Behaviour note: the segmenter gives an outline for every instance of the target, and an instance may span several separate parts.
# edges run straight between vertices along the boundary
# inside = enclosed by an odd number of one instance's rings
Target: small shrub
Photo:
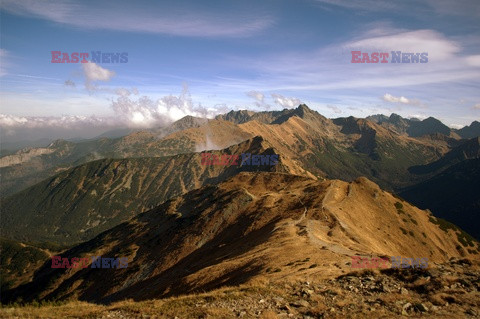
[[[408,230],[403,229],[405,228],[400,227],[400,229],[405,236],[408,232],[406,231]]]

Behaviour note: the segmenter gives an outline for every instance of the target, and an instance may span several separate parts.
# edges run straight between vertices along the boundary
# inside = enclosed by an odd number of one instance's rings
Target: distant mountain
[[[181,120],[162,130],[152,131],[139,131],[120,138],[103,138],[75,143],[62,140],[58,140],[43,148],[26,149],[4,156],[0,158],[0,175],[2,179],[0,186],[0,196],[5,197],[37,183],[59,172],[87,162],[104,158],[155,157],[182,154],[209,148],[214,149],[221,149],[253,137],[253,135],[243,131],[231,122],[211,120],[199,126],[205,120],[188,118]],[[173,132],[161,138],[166,132]]]
[[[0,140],[0,156],[2,156],[6,155],[6,151],[9,151],[9,153],[15,151],[26,148],[41,147],[45,147],[52,142],[52,140],[47,138],[41,138],[43,139],[33,140],[25,140],[13,142],[5,142]]]
[[[307,170],[319,178],[332,178],[351,181],[360,176],[366,176],[387,189],[394,189],[412,184],[411,176],[408,171],[408,167],[427,163],[436,160],[451,149],[451,141],[442,139],[437,140],[430,137],[421,139],[411,138],[403,135],[393,130],[366,119],[342,118],[331,120],[310,109],[305,105],[301,105],[295,109],[271,112],[249,113],[245,111],[231,112],[220,118],[239,123],[240,128],[255,135],[262,136],[273,145],[282,154],[298,162]]]
[[[411,137],[420,137],[425,135],[438,134],[442,134],[446,136],[451,136],[453,132],[450,128],[437,119],[430,117],[421,121],[417,119],[408,119],[404,118],[397,114],[393,113],[389,117],[382,115],[375,115],[367,117],[367,119],[376,122],[376,123],[392,130],[400,134],[405,134]],[[454,135],[455,138],[459,136]]]
[[[120,128],[118,129],[110,130],[106,132],[105,132],[98,136],[90,140],[92,140],[104,138],[117,138],[125,136],[134,132],[135,130],[128,128]]]
[[[264,124],[280,124],[284,122],[293,116],[297,116],[303,118],[309,114],[315,113],[318,114],[317,112],[310,109],[305,104],[301,104],[299,107],[291,109],[284,109],[280,111],[266,111],[256,112],[244,110],[236,111],[231,111],[225,114],[216,116],[216,120],[223,120],[232,122],[236,124],[242,124],[251,121],[257,121]]]
[[[451,134],[451,129],[440,121],[432,117],[427,118],[421,121],[410,121],[410,125],[407,129],[408,135],[412,137],[419,137],[425,135],[431,134],[438,133],[448,136]]]
[[[480,136],[480,122],[476,121],[475,121],[471,123],[471,125],[463,127],[462,129],[456,130],[456,133],[462,137],[467,139]]]
[[[480,156],[473,159],[467,159],[455,164],[428,180],[408,188],[399,195],[420,208],[428,208],[437,216],[445,219],[459,226],[480,241]],[[478,140],[480,138],[475,138],[470,141]]]
[[[274,166],[268,165],[227,166],[213,165],[209,166],[201,165],[201,153],[190,153],[175,156],[154,158],[106,159],[95,161],[72,168],[5,199],[0,201],[0,211],[2,218],[0,229],[3,236],[21,241],[52,242],[59,244],[71,244],[90,239],[98,234],[127,220],[142,211],[153,208],[168,199],[208,183],[216,183],[242,171],[271,170],[302,174],[302,170],[286,160],[280,157],[280,163]],[[258,154],[272,154],[276,153],[260,136],[225,149],[222,153],[233,154],[249,153]],[[218,150],[214,154],[221,154]]]
[[[243,172],[217,185],[209,185],[169,200],[157,207],[111,229],[61,254],[62,258],[85,257],[90,260],[86,268],[57,269],[49,259],[35,274],[33,281],[3,294],[4,301],[20,298],[26,301],[37,299],[62,300],[71,298],[104,303],[130,298],[136,301],[206,291],[226,286],[233,286],[261,281],[276,282],[328,279],[351,272],[351,256],[409,256],[428,259],[428,264],[447,261],[452,257],[478,258],[479,244],[453,225],[447,224],[383,191],[375,184],[363,177],[351,183],[339,181],[316,181],[309,178],[282,173]],[[127,257],[127,267],[118,269],[98,269],[90,267],[92,255],[110,258]]]

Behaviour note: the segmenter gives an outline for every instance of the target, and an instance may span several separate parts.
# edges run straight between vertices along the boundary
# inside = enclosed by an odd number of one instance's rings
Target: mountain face
[[[60,300],[71,298],[99,302],[109,302],[126,298],[141,300],[209,290],[224,286],[238,285],[260,280],[281,281],[285,278],[316,282],[350,272],[352,256],[403,256],[428,258],[429,265],[446,261],[451,257],[468,257],[478,261],[479,245],[455,227],[447,229],[430,214],[396,198],[365,178],[349,183],[335,180],[317,181],[304,177],[281,173],[263,172],[242,172],[219,184],[206,186],[165,202],[159,206],[109,230],[89,241],[72,248],[60,255],[64,258],[100,256],[115,258],[128,258],[128,267],[116,269],[78,268],[53,268],[50,259],[36,272],[32,282],[5,293],[5,298],[12,301],[21,296],[25,300],[39,299]]]
[[[250,121],[238,126],[242,129],[262,137],[267,141],[281,154],[299,163],[304,168],[319,178],[341,179],[351,181],[361,176],[366,176],[385,188],[390,189],[411,185],[412,181],[408,168],[414,165],[425,164],[437,159],[445,152],[449,150],[448,145],[435,142],[423,141],[405,136],[401,136],[370,121],[363,119],[350,118],[330,120],[311,110],[307,110],[303,107],[298,113],[303,113],[302,117],[293,115],[279,124],[264,124],[257,121]]]
[[[59,244],[70,244],[91,239],[99,233],[115,226],[141,212],[156,206],[168,199],[208,183],[216,183],[243,171],[271,170],[297,174],[306,174],[300,168],[296,169],[294,164],[284,161],[280,156],[278,165],[247,165],[241,166],[201,165],[201,156],[198,152],[167,157],[155,158],[134,158],[117,160],[107,159],[90,162],[61,173],[8,198],[1,200],[0,204],[2,217],[1,233],[9,238],[25,241],[47,241]],[[226,149],[221,153],[236,154],[246,153],[259,154],[274,154],[275,152],[262,138],[258,137]],[[211,153],[222,155],[218,150]]]
[[[449,220],[457,225],[479,240],[480,238],[480,173],[480,157],[473,159],[465,160],[450,167],[440,173],[425,181],[408,188],[400,193],[402,197],[420,208],[427,208],[434,212],[436,216]]]

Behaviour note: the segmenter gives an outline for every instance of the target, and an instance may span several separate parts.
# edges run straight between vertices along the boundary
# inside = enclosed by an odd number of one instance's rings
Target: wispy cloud
[[[392,30],[391,34],[366,38],[344,44],[344,46],[349,49],[362,49],[369,52],[388,52],[393,51],[414,52],[428,52],[430,61],[442,61],[450,58],[461,50],[460,46],[454,41],[449,40],[443,35],[433,30],[419,30],[403,32],[396,32]],[[370,34],[375,31],[369,30]]]
[[[100,29],[135,32],[168,34],[181,36],[204,37],[241,37],[254,35],[272,25],[274,20],[269,15],[257,15],[247,12],[243,14],[236,13],[215,15],[211,12],[194,8],[188,9],[178,5],[167,4],[163,2],[154,2],[147,5],[139,1],[136,6],[120,1],[88,1],[76,3],[69,1],[52,0],[42,1],[28,0],[24,1],[4,0],[0,3],[2,8],[13,14],[40,18],[85,29]]]
[[[245,93],[249,97],[253,98],[256,101],[254,102],[256,107],[263,110],[269,110],[271,106],[265,101],[265,96],[262,92],[253,90]]]
[[[332,105],[329,105],[325,106],[329,109],[331,109],[334,113],[339,114],[343,113],[342,112],[342,110],[336,106]]]
[[[480,14],[480,3],[476,0],[458,0],[453,2],[449,0],[436,0],[414,1],[409,0],[401,1],[366,0],[361,1],[351,0],[315,0],[321,5],[333,7],[339,7],[359,12],[393,12],[411,15],[426,14],[433,12],[440,15],[449,16],[455,15],[458,16],[467,16],[478,17]],[[411,10],[414,6],[415,10]]]

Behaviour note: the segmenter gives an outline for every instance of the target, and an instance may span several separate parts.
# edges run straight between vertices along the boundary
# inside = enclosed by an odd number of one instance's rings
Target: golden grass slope
[[[127,269],[51,269],[49,261],[37,273],[33,283],[14,292],[13,296],[42,299],[75,299],[95,301],[112,301],[127,298],[141,300],[209,290],[224,286],[238,285],[260,280],[278,281],[297,280],[317,281],[350,272],[351,255],[427,257],[431,266],[454,257],[464,256],[478,260],[478,243],[469,251],[463,248],[453,231],[445,232],[429,221],[429,214],[395,198],[367,179],[361,178],[351,183],[339,181],[318,181],[303,177],[280,173],[243,172],[216,186],[207,186],[171,200],[64,253],[64,257],[80,257],[98,255],[109,257],[128,256],[129,262]],[[402,204],[402,212],[395,206],[398,201]]]

